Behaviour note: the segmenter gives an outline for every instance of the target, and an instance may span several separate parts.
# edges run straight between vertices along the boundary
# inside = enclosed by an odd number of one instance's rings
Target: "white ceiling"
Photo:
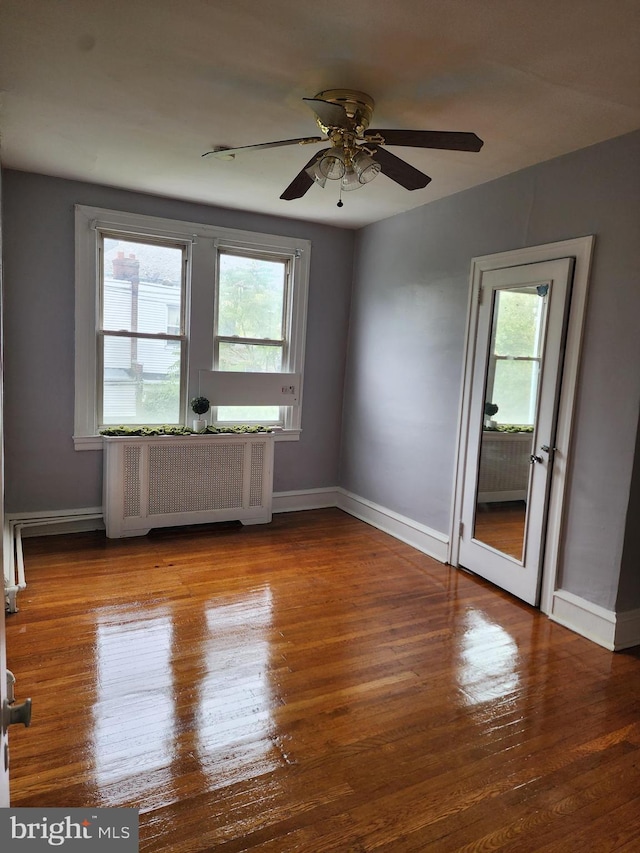
[[[285,0],[0,0],[0,62],[2,162],[8,167],[224,206],[352,227],[379,220],[567,152],[640,128],[640,0],[324,0],[320,3]],[[408,192],[383,176],[344,199],[344,208],[337,209],[337,188],[313,186],[302,200],[281,201],[279,195],[316,149],[296,146],[243,154],[228,162],[200,156],[214,145],[237,146],[319,134],[312,112],[301,100],[327,88],[353,88],[371,94],[377,103],[371,127],[472,131],[486,142],[480,154],[393,147],[392,152],[433,177],[426,189]]]

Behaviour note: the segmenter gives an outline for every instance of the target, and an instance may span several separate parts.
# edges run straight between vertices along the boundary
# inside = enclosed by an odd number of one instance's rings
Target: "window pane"
[[[104,336],[103,412],[103,424],[175,424],[180,422],[180,378],[181,342]]]
[[[534,290],[529,292],[515,291],[496,291],[496,325],[494,350],[497,355],[516,357],[537,357],[540,351],[541,323],[544,300]]]
[[[280,372],[282,368],[282,346],[267,346],[239,343],[219,342],[218,369],[222,371],[257,372]]]
[[[280,340],[284,337],[283,324],[283,310],[285,294],[285,284],[286,262],[244,257],[225,253],[219,255],[220,265],[218,304],[218,335]]]
[[[498,413],[493,416],[497,423],[502,424],[525,425],[533,425],[535,416],[539,367],[539,362],[533,361],[498,360],[496,364],[492,401],[498,405]]]
[[[109,330],[175,334],[179,328],[181,313],[183,250],[176,247],[126,241],[104,237],[103,299],[103,328]]]
[[[274,424],[280,422],[280,410],[278,406],[220,406],[217,410],[217,422],[228,423],[267,423]]]

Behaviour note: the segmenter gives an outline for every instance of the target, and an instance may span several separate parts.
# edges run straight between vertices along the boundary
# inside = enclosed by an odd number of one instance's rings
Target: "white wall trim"
[[[280,513],[334,507],[338,506],[339,492],[338,487],[327,487],[306,490],[274,492],[273,496],[272,513]]]
[[[612,651],[616,648],[615,638],[616,630],[616,613],[604,608],[565,590],[556,590],[553,595],[552,606],[549,618],[590,640]]]
[[[416,521],[347,491],[339,487],[338,508],[400,540],[442,563],[446,563],[449,543],[448,536],[432,529]]]
[[[556,590],[553,594],[552,610],[549,614],[550,619],[562,625],[612,651],[616,651],[640,645],[640,609],[615,613],[565,590]]]
[[[616,614],[615,650],[620,650],[640,645],[640,609],[636,609],[631,611],[624,611]]]

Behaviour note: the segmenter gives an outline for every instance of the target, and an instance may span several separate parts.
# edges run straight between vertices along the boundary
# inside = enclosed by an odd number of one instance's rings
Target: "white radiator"
[[[239,520],[246,524],[267,523],[272,517],[273,465],[273,435],[266,433],[236,435],[232,434],[144,437],[104,437],[104,518],[107,536],[111,538],[142,535],[157,527]]]
[[[483,430],[478,487],[478,502],[526,500],[531,466],[530,459],[533,437],[532,433],[512,433]]]

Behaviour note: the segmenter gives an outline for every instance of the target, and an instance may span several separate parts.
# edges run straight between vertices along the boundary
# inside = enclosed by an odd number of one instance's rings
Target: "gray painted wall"
[[[348,490],[447,534],[452,498],[457,417],[460,397],[470,261],[476,256],[593,234],[597,235],[586,324],[574,440],[574,467],[570,478],[561,586],[610,610],[616,604],[636,442],[640,401],[640,234],[640,133],[634,133],[548,162],[373,225],[358,232],[346,381],[340,484]],[[640,582],[625,583],[622,610],[640,606]]]
[[[311,239],[312,243],[302,434],[300,441],[277,443],[274,480],[276,492],[337,485],[342,397],[355,232],[307,223],[226,210],[37,175],[8,171],[4,175],[5,319],[5,383],[6,499],[8,512],[52,511],[101,505],[102,459],[101,451],[75,451],[72,444],[74,397],[74,204],[78,203],[125,211]]]

